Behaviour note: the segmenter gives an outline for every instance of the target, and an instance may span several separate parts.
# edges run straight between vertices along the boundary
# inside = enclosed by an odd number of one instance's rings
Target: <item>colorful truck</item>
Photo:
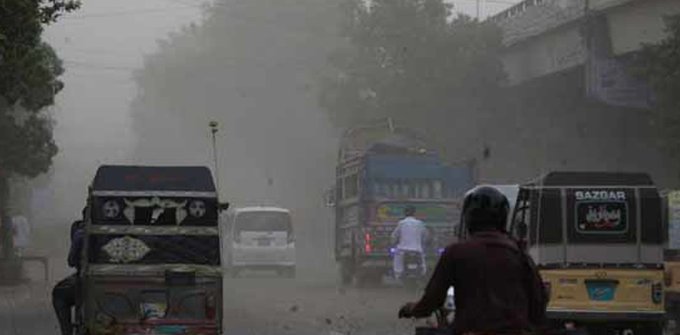
[[[431,233],[432,237],[426,247],[428,263],[435,262],[439,251],[452,240],[456,224],[459,220],[461,199],[464,192],[474,184],[472,164],[453,166],[446,163],[419,134],[407,129],[395,127],[389,120],[350,129],[343,136],[339,152],[334,191],[335,223],[335,255],[338,262],[343,283],[349,283],[355,280],[359,283],[377,282],[391,270],[391,234],[402,217],[405,206],[414,206],[417,211],[416,216],[425,222]]]

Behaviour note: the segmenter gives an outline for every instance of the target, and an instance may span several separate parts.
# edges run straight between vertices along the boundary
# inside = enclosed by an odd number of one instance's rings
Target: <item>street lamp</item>
[[[216,134],[218,131],[219,123],[216,121],[209,121],[209,125],[212,137],[213,165],[214,163],[215,176],[217,192],[219,197],[220,183],[220,179],[218,159],[216,140]]]

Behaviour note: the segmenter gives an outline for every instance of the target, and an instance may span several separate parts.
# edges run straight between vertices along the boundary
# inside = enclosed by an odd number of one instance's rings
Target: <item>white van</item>
[[[232,274],[237,275],[240,271],[248,269],[259,270],[276,270],[279,274],[294,278],[296,266],[294,233],[289,210],[275,207],[246,207],[237,209],[232,213],[228,227],[230,231],[229,238],[229,264]]]

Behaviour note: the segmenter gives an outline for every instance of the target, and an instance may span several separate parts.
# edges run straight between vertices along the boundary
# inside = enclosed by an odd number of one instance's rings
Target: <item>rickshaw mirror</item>
[[[333,208],[336,206],[336,199],[335,195],[336,193],[336,188],[332,188],[327,190],[324,194],[324,202],[326,206],[326,207]]]
[[[516,223],[515,234],[516,232],[516,237],[520,239],[521,240],[526,240],[526,239],[528,235],[528,227],[526,223],[521,221],[520,221]]]

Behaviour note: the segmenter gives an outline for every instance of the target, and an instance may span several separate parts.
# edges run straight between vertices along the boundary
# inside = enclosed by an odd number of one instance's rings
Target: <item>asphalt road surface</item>
[[[225,279],[224,324],[225,334],[244,335],[260,335],[287,334],[312,335],[413,334],[415,325],[412,321],[396,319],[397,308],[405,301],[413,299],[416,294],[396,287],[383,287],[368,289],[340,289],[333,281],[317,282],[310,278],[295,280],[259,275],[255,277],[246,277],[234,279]],[[0,287],[0,335],[39,335],[58,334],[57,324],[51,308],[50,297],[50,286],[43,283],[37,282],[13,287]]]

